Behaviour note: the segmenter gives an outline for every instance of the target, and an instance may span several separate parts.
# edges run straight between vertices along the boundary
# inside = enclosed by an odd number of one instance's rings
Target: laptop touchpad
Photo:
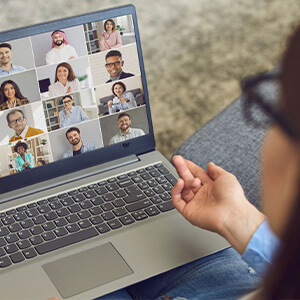
[[[66,298],[76,295],[115,280],[131,274],[134,272],[132,270],[110,242],[97,247],[55,261],[44,265],[43,268],[54,284],[62,296]]]

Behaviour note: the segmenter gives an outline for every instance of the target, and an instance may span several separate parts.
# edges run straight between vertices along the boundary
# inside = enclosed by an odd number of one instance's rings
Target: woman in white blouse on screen
[[[49,86],[49,96],[51,97],[71,93],[80,89],[80,84],[78,79],[74,73],[74,72],[70,64],[64,62],[59,64],[58,64],[56,68],[55,79],[55,83]]]

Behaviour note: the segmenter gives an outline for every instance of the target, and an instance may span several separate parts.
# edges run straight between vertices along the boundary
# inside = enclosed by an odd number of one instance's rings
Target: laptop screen
[[[1,192],[5,192],[43,180],[112,160],[127,155],[141,153],[154,146],[154,142],[143,63],[134,7],[129,6],[34,26],[0,34],[0,174]]]

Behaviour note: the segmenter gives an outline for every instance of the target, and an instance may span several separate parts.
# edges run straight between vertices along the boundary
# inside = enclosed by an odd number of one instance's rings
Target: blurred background
[[[196,130],[216,115],[240,94],[239,81],[247,75],[272,68],[280,59],[288,36],[300,20],[300,0],[172,0],[136,0],[132,1],[120,0],[53,0],[49,1],[39,0],[21,0],[7,1],[1,0],[0,21],[0,31],[9,29],[95,11],[114,6],[118,6],[131,3],[135,5],[137,10],[143,52],[157,149],[169,158],[179,145]]]

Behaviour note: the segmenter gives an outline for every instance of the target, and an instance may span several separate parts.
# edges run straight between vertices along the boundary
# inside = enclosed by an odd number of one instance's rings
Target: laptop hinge
[[[128,156],[111,161],[95,166],[68,174],[58,177],[23,188],[19,190],[10,192],[2,195],[4,201],[1,201],[1,203],[13,200],[19,198],[27,196],[40,192],[69,183],[105,172],[125,166],[139,161],[138,155],[132,155]]]

